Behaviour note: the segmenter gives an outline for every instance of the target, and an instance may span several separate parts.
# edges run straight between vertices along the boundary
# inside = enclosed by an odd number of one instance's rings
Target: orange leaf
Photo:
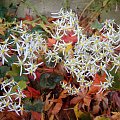
[[[106,81],[105,77],[106,79],[106,74],[105,73],[102,75],[96,74],[94,79],[93,84],[100,84],[100,82],[105,82]]]
[[[54,46],[52,45],[56,43],[56,40],[52,38],[48,38],[48,47]]]
[[[100,90],[100,86],[96,86],[96,85],[100,85],[101,82],[105,82],[106,81],[105,77],[106,79],[106,74],[104,72],[104,74],[100,76],[99,74],[95,74],[94,80],[92,85],[89,90],[88,94],[95,93],[99,91]]]

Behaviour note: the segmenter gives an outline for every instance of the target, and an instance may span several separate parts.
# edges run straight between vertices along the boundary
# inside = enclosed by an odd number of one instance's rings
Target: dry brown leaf
[[[113,95],[113,103],[114,101],[119,108],[120,108],[120,99],[118,91],[117,93],[116,91]]]
[[[53,104],[54,102],[53,103],[54,97],[50,100],[49,99],[49,98],[51,94],[50,92],[46,97],[44,108],[45,111],[48,111]]]
[[[112,114],[112,120],[120,120],[120,112],[112,112],[113,116]]]
[[[92,112],[93,114],[97,114],[98,113],[100,108],[99,104],[98,104],[94,106],[93,107],[93,111]]]
[[[89,96],[85,96],[83,100],[84,101],[84,105],[88,106],[88,109],[90,109],[91,97]]]
[[[52,114],[49,119],[50,120],[54,120],[54,115]]]
[[[79,96],[75,97],[70,101],[70,104],[77,104],[79,101],[80,103],[81,97]]]
[[[52,112],[53,115],[55,115],[60,111],[63,104],[62,103],[62,99],[61,102],[56,103],[56,104],[53,109]]]
[[[2,113],[1,111],[0,116],[0,120],[21,120],[22,118],[23,117],[19,116],[14,112],[4,112]]]
[[[4,31],[7,29],[3,27],[0,27],[0,33],[1,35],[5,35]]]
[[[60,95],[59,98],[59,99],[66,98],[67,97],[67,93],[68,91],[67,90],[63,90]]]

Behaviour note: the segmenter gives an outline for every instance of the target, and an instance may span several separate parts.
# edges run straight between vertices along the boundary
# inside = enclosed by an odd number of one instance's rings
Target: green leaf
[[[8,62],[5,64],[9,64],[7,65],[10,66],[16,61],[17,61],[17,56],[15,55],[10,56],[12,57],[7,57]]]
[[[116,90],[120,90],[120,70],[115,73],[115,69],[113,69],[110,73],[113,77],[114,75],[114,83],[112,84],[112,88],[109,89]]]
[[[48,22],[46,16],[42,15],[40,17],[43,22],[47,23]]]
[[[19,76],[14,76],[14,80],[17,82],[21,81],[21,80],[25,81],[29,81],[28,80],[27,76],[22,75],[22,76],[17,75]]]
[[[32,31],[30,32],[35,32],[36,31],[40,33],[43,33],[44,31],[41,26],[37,25],[32,29]]]
[[[5,76],[7,71],[11,70],[10,69],[10,67],[4,66],[0,66],[0,78]]]
[[[94,29],[96,29],[100,30],[102,28],[102,24],[100,24],[97,20],[90,26]]]
[[[21,90],[25,89],[27,86],[25,81],[22,80],[18,82],[18,84]]]
[[[83,113],[80,118],[80,120],[92,120],[92,116],[91,118],[90,113]]]
[[[28,102],[25,104],[24,105],[25,110],[31,111],[32,109],[32,111],[41,112],[43,111],[43,108],[44,102],[43,102],[39,100],[37,102],[36,100],[33,104],[30,102]]]
[[[18,65],[12,64],[12,71],[8,71],[7,74],[14,77],[14,76],[18,76],[20,72],[20,67]]]
[[[14,78],[15,81],[17,82],[22,81],[20,80],[27,81],[28,80],[27,76],[23,75],[21,76],[19,75],[20,71],[20,67],[18,65],[14,64],[12,64],[12,70],[7,72],[6,74],[9,75]]]
[[[45,73],[41,75],[40,80],[40,86],[44,88],[53,89],[55,88],[56,84],[60,82],[62,79],[63,81],[63,76],[53,73]]]
[[[7,8],[3,7],[5,6],[0,6],[0,18],[5,18],[5,16],[7,12]]]

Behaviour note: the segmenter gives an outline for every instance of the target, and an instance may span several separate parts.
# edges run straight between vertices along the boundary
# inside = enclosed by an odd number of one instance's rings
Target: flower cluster
[[[64,72],[64,79],[67,75],[67,80],[63,81],[59,81],[62,88],[68,91],[68,93],[72,95],[79,94],[79,92],[86,90],[90,90],[91,86],[98,86],[99,90],[97,91],[98,93],[102,92],[112,86],[113,81],[114,83],[114,77],[110,73],[110,71],[115,70],[116,73],[120,68],[120,54],[117,50],[120,46],[120,26],[115,23],[114,20],[107,20],[102,24],[102,28],[99,32],[99,35],[94,34],[90,36],[85,35],[83,32],[83,28],[80,27],[77,15],[71,10],[69,11],[65,11],[62,9],[57,13],[52,13],[53,17],[58,19],[54,22],[53,20],[54,28],[51,32],[51,36],[50,40],[53,40],[51,47],[47,40],[43,38],[43,35],[38,32],[31,32],[27,26],[28,25],[23,24],[22,21],[11,29],[12,32],[8,38],[0,43],[0,59],[5,66],[5,62],[9,62],[8,57],[11,57],[11,55],[17,55],[17,60],[12,64],[16,64],[20,69],[20,77],[22,74],[27,75],[32,75],[36,80],[36,71],[40,65],[42,65],[44,60],[47,64],[54,63],[53,67],[57,67],[55,68],[60,70],[57,71]],[[15,82],[11,75],[11,79],[6,79],[0,83],[0,90],[2,91],[2,95],[0,97],[0,111],[8,110],[9,111],[15,111],[18,115],[22,114],[23,108],[22,102],[22,98],[26,97],[22,92],[22,90],[17,82]],[[99,72],[102,76],[104,73],[106,77],[104,81],[100,81],[95,83],[95,77]],[[70,81],[68,76],[69,74],[73,81]],[[61,64],[60,67],[56,65]],[[46,66],[49,67],[46,63]]]
[[[103,27],[102,28],[99,32],[102,34],[100,35],[93,34],[93,35],[89,37],[84,34],[83,35],[82,29],[79,25],[77,15],[70,10],[70,12],[69,12],[62,9],[57,13],[52,13],[57,20],[54,22],[55,26],[55,34],[50,35],[57,41],[52,50],[48,57],[50,61],[53,56],[54,56],[55,60],[60,59],[63,63],[65,70],[73,76],[79,84],[79,88],[72,87],[71,84],[67,84],[61,81],[61,85],[65,87],[62,88],[69,90],[67,91],[72,94],[75,93],[75,94],[78,92],[72,92],[75,91],[79,91],[84,88],[89,87],[91,86],[93,81],[92,82],[89,78],[91,75],[94,79],[95,74],[99,72],[104,73],[105,73],[107,77],[105,82],[101,82],[101,84],[97,84],[94,86],[100,86],[101,88],[99,92],[98,93],[107,89],[107,88],[112,86],[113,80],[113,76],[108,72],[114,69],[115,69],[115,73],[120,67],[120,53],[116,53],[116,49],[120,47],[120,26],[119,26],[112,20],[106,20],[103,24],[102,22]],[[63,37],[65,35],[67,36],[69,31],[73,31],[74,34],[71,36],[77,36],[77,42],[68,50],[67,55],[65,51],[68,45],[73,43],[65,43]],[[61,54],[61,49],[64,56],[62,59],[59,55],[60,52]]]
[[[13,80],[9,79],[6,80],[1,83],[1,90],[3,94],[3,95],[0,96],[0,109],[1,113],[2,111],[7,109],[9,111],[15,111],[19,116],[21,112],[22,115],[23,110],[22,99],[26,97],[22,92],[21,88],[19,87],[18,83]],[[16,93],[15,91],[16,89]]]
[[[38,66],[42,64],[42,62],[38,63],[36,63],[37,59],[42,55],[40,55],[41,51],[45,53],[47,48],[46,46],[47,46],[46,42],[42,37],[42,35],[37,32],[32,33],[28,33],[26,29],[27,29],[27,27],[23,25],[21,21],[20,25],[18,25],[11,29],[12,31],[19,33],[19,36],[18,36],[15,34],[11,34],[11,36],[12,42],[9,42],[9,39],[5,40],[3,44],[4,45],[0,45],[0,57],[2,60],[2,62],[3,66],[5,61],[8,62],[6,58],[6,56],[10,57],[9,52],[10,51],[12,50],[12,53],[15,53],[17,55],[18,61],[12,64],[18,64],[16,65],[20,66],[20,77],[23,73],[23,68],[27,71],[23,74],[29,74],[34,75],[34,80],[36,77],[35,72]],[[9,45],[13,46],[12,47],[12,49],[9,49]]]

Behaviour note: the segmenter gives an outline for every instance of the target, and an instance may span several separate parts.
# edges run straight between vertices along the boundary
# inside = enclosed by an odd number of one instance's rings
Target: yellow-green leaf
[[[74,112],[77,120],[78,120],[79,117],[80,119],[81,115],[85,114],[80,110],[79,109],[79,103],[77,103],[74,107]]]
[[[22,90],[26,88],[27,86],[25,81],[22,80],[18,82],[18,84],[21,89]]]

